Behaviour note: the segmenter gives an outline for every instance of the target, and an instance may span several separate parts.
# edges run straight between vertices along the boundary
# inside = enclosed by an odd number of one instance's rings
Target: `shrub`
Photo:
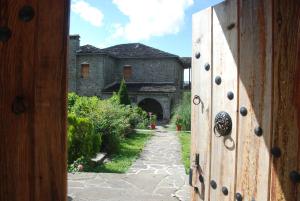
[[[120,85],[120,88],[118,92],[118,95],[120,99],[120,104],[126,105],[130,105],[131,103],[128,93],[127,88],[125,82],[125,81],[123,78]]]
[[[75,160],[82,156],[89,158],[94,156],[97,152],[99,152],[101,145],[101,137],[100,135],[95,133],[91,121],[89,120],[90,119],[77,117],[73,114],[69,114],[68,117],[68,132],[67,130],[68,136],[68,162],[71,163]]]
[[[72,109],[79,97],[78,95],[72,92],[73,93],[69,93],[68,96],[68,112],[70,113]]]
[[[119,145],[122,138],[127,137],[128,134],[133,132],[131,131],[138,126],[144,126],[147,121],[147,113],[135,106],[131,106],[127,105],[119,104],[119,98],[117,94],[115,94],[109,99],[105,100],[101,100],[96,97],[82,97],[72,94],[68,96],[76,101],[68,101],[69,113],[73,115],[78,118],[83,118],[88,120],[92,125],[92,132],[97,135],[102,136],[102,145],[101,150],[105,151],[109,153],[114,153],[118,152],[120,148]]]
[[[185,92],[184,94],[183,92],[183,97],[181,101],[175,108],[173,112],[172,119],[172,123],[176,125],[176,121],[182,126],[183,130],[190,130],[191,128],[191,93],[189,92]],[[179,117],[178,121],[177,121],[177,117]]]

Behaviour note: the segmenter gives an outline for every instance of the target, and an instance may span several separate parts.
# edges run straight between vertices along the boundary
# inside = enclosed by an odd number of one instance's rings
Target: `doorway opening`
[[[156,115],[157,116],[157,120],[163,120],[163,109],[160,103],[156,100],[152,98],[146,98],[144,99],[137,105],[141,108],[148,113],[152,113]]]

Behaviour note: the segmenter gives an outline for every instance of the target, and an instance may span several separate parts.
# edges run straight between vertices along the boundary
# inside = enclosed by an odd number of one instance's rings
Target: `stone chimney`
[[[78,35],[70,35],[69,40],[69,56],[68,63],[69,61],[68,70],[68,88],[69,92],[76,92],[76,64],[77,66],[76,57],[76,51],[79,49],[80,45],[80,36]]]

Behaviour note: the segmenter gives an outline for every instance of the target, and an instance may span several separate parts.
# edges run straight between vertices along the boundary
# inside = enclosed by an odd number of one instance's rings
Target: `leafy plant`
[[[176,125],[177,117],[178,116],[180,116],[180,118],[179,122],[181,123],[180,125],[182,126],[183,130],[190,130],[191,128],[191,93],[189,92],[185,92],[181,101],[175,108],[173,111],[172,115],[172,119],[171,122]]]
[[[101,145],[101,135],[95,133],[91,121],[89,120],[90,119],[77,117],[73,114],[69,114],[68,117],[68,132],[67,130],[68,138],[68,162],[71,163],[77,159],[82,156],[89,158],[94,156],[97,152],[99,152]]]
[[[182,125],[184,121],[183,120],[181,116],[180,115],[176,115],[175,125]]]
[[[150,117],[150,123],[152,124],[156,124],[157,122],[157,116],[155,114],[151,114]]]
[[[118,93],[118,95],[120,99],[120,104],[126,105],[130,105],[131,103],[128,93],[127,88],[125,82],[125,81],[126,80],[122,79]]]

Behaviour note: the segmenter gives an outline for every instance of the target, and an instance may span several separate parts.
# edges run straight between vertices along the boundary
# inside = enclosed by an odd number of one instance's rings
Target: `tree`
[[[131,103],[128,93],[127,89],[124,78],[121,82],[120,87],[118,93],[119,98],[120,100],[120,104],[128,105],[132,104]]]

